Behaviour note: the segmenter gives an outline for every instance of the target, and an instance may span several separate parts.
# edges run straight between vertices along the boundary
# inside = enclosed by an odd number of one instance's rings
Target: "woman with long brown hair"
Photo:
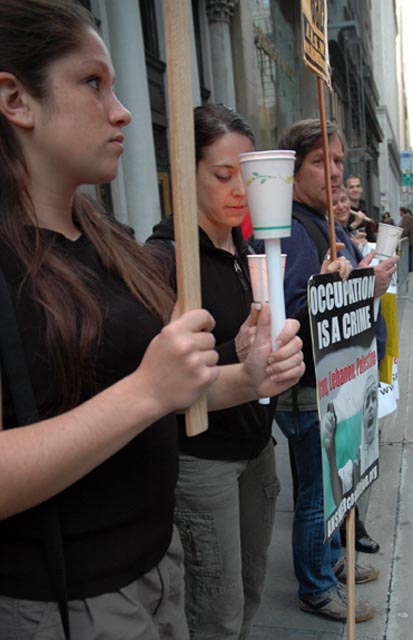
[[[88,12],[70,0],[0,0],[0,268],[10,297],[36,410],[24,418],[17,399],[21,380],[2,351],[3,429],[0,433],[0,636],[2,640],[68,638],[76,640],[188,638],[183,606],[182,548],[173,530],[174,493],[177,474],[176,412],[185,409],[207,390],[210,407],[219,408],[260,396],[274,395],[297,380],[303,367],[296,323],[288,323],[281,337],[283,347],[270,357],[268,308],[261,314],[254,343],[244,364],[219,369],[211,331],[215,322],[205,310],[195,310],[170,321],[174,297],[155,264],[122,227],[77,191],[80,185],[106,182],[114,179],[123,149],[123,130],[131,117],[113,93],[114,72],[109,55]]]

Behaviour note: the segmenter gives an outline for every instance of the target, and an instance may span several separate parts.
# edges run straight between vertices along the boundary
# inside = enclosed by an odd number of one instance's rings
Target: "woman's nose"
[[[116,123],[117,126],[122,127],[129,125],[132,119],[131,113],[126,108],[114,94],[114,104],[112,108],[111,115],[111,120]]]
[[[235,179],[234,188],[234,192],[238,195],[245,196],[246,192],[246,190],[244,182],[242,178],[241,172],[239,172]]]

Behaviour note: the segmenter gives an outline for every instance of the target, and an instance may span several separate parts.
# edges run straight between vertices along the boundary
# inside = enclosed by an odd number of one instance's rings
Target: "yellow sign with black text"
[[[322,78],[331,89],[328,48],[327,25],[327,0],[301,0],[302,22],[303,50],[303,55],[304,61],[308,68]]]

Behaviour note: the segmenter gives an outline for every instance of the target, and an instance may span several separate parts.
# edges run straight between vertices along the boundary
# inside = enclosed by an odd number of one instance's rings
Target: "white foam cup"
[[[288,237],[291,233],[292,199],[294,175],[295,151],[289,150],[269,150],[265,151],[241,154],[239,159],[241,171],[247,194],[249,209],[254,235],[257,239],[264,239]]]
[[[375,257],[380,261],[384,260],[393,256],[397,247],[399,241],[403,232],[403,228],[383,223],[379,223],[379,225],[376,242]]]

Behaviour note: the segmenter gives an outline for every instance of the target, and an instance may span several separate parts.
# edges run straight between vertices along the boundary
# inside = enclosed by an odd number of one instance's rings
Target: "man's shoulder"
[[[304,204],[294,202],[292,213],[293,222],[292,233],[294,233],[294,227],[296,232],[300,229],[302,233],[304,232],[310,239],[315,246],[321,263],[328,249],[329,244],[328,237],[328,222],[323,216]]]

